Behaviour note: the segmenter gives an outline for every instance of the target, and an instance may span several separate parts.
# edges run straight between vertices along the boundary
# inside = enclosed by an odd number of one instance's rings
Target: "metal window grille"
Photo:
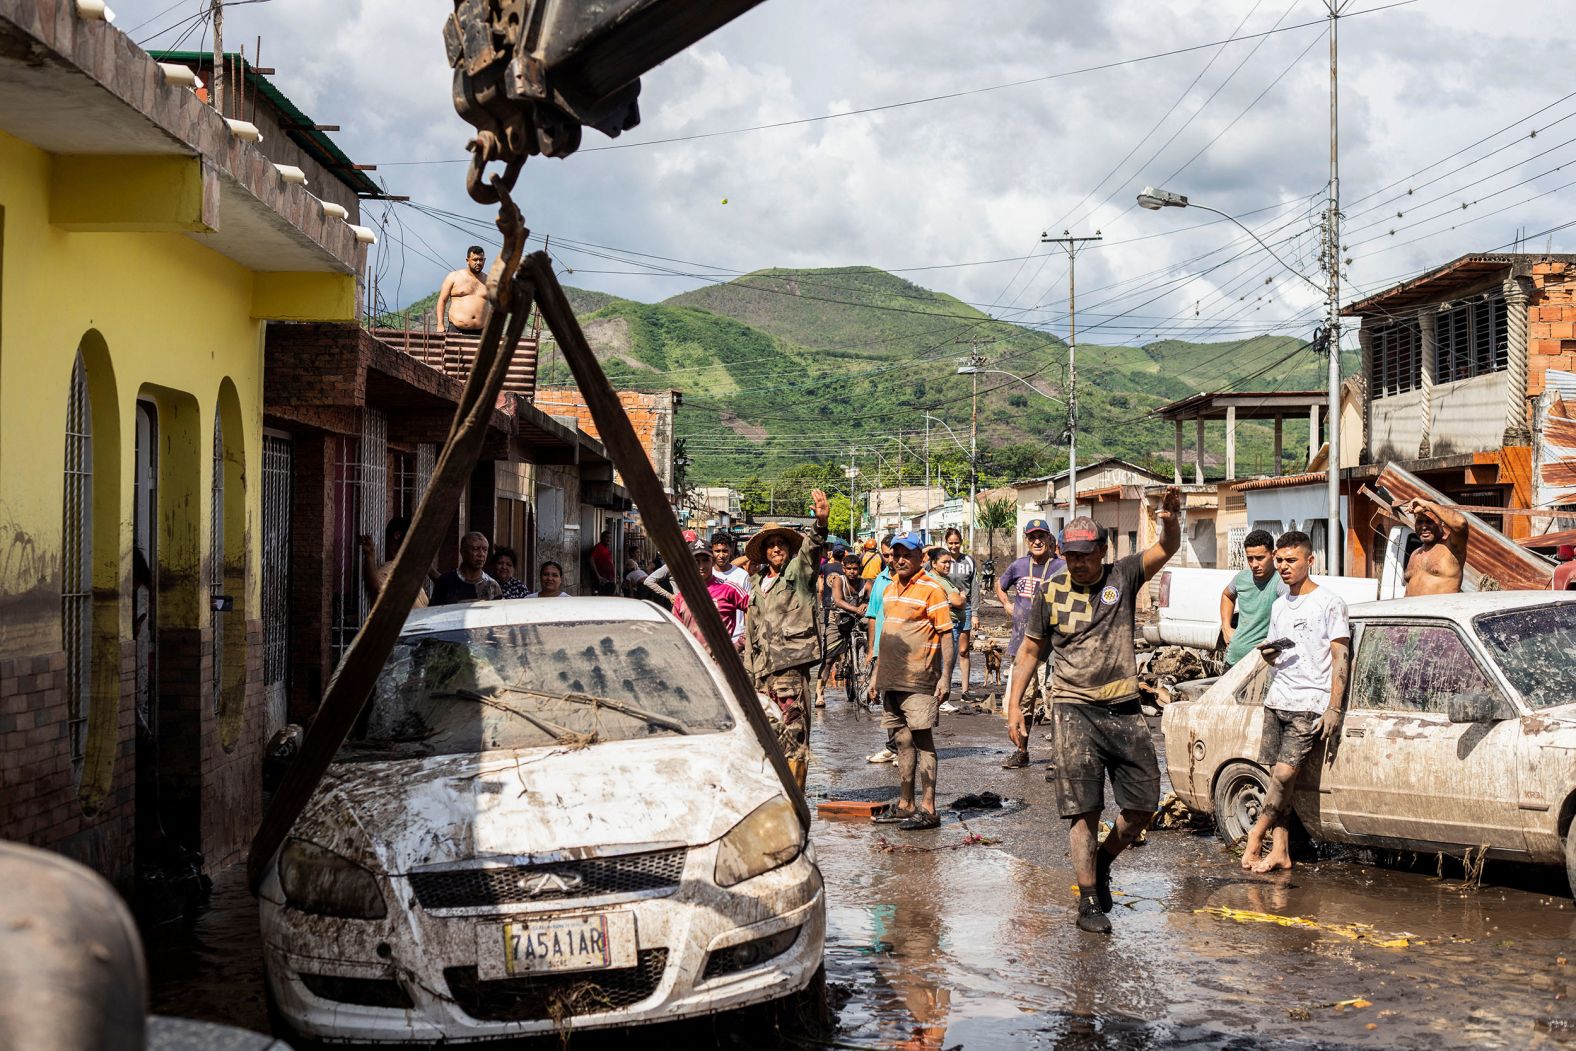
[[[434,444],[423,443],[417,445],[415,468],[416,503],[419,503],[421,497],[429,487],[435,470],[437,448]]]
[[[1243,550],[1243,544],[1249,531],[1246,526],[1231,527],[1228,531],[1228,562],[1226,568],[1235,569],[1241,569],[1246,568],[1245,554]]]
[[[64,472],[62,624],[66,664],[67,727],[73,780],[80,785],[86,754],[88,722],[91,710],[92,495],[93,452],[92,447],[91,407],[84,362],[79,352],[73,370],[68,405]]]
[[[1508,368],[1508,334],[1506,324],[1506,303],[1501,295],[1477,303],[1456,307],[1438,314],[1436,373],[1438,382],[1445,383],[1493,373]]]
[[[210,531],[209,570],[210,595],[216,599],[224,593],[224,557],[225,535],[224,527],[225,469],[222,420],[216,412],[213,434]],[[223,613],[214,608],[211,614],[211,664],[210,689],[214,714],[219,714],[223,677]]]
[[[1376,330],[1374,337],[1370,378],[1371,388],[1375,397],[1386,397],[1417,389],[1421,384],[1421,326],[1415,321],[1406,321],[1382,327]]]
[[[288,438],[266,434],[263,439],[262,544],[263,679],[268,713],[267,732],[271,734],[285,724],[287,699],[290,614],[289,588],[291,503],[292,443]]]
[[[334,530],[335,575],[334,622],[330,640],[333,659],[337,665],[362,625],[370,605],[361,577],[359,536],[370,535],[375,545],[381,545],[388,512],[387,417],[379,411],[364,410],[361,435],[340,436],[336,442]]]
[[[392,467],[391,488],[393,492],[392,514],[408,519],[413,517],[420,493],[417,484],[416,455],[411,453],[395,452],[391,454]]]

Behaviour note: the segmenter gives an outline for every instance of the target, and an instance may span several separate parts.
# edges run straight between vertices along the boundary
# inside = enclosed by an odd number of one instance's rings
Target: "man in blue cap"
[[[1149,824],[1159,800],[1159,770],[1152,737],[1139,707],[1138,674],[1134,634],[1137,593],[1180,547],[1180,490],[1168,486],[1157,515],[1161,538],[1153,546],[1108,565],[1103,561],[1107,546],[1102,528],[1086,516],[1072,519],[1062,531],[1065,567],[1050,577],[1035,598],[1009,687],[1007,711],[1010,733],[1016,741],[1027,737],[1022,700],[1035,666],[1049,655],[1052,663],[1051,701],[1058,805],[1062,817],[1070,821],[1069,850],[1080,895],[1077,927],[1091,933],[1111,933],[1111,863]],[[1098,820],[1104,805],[1104,782],[1109,775],[1120,814],[1103,845],[1097,841]]]
[[[1026,521],[1023,530],[1028,554],[1015,560],[996,582],[997,596],[1006,612],[1012,617],[1012,633],[1007,651],[1008,659],[1013,662],[1009,675],[1016,669],[1015,657],[1020,647],[1034,598],[1046,580],[1066,564],[1058,557],[1048,522],[1041,517]],[[1021,740],[1014,739],[1015,750],[1003,764],[1003,769],[1018,769],[1029,765],[1026,734]]]
[[[902,831],[922,831],[940,827],[935,802],[937,756],[933,731],[938,719],[939,706],[950,685],[944,674],[943,640],[951,641],[952,621],[948,596],[942,586],[923,570],[924,544],[915,533],[907,532],[892,539],[893,577],[883,593],[880,626],[880,652],[875,663],[874,688],[882,702],[882,726],[890,732],[900,779],[898,801],[876,820],[898,823]]]

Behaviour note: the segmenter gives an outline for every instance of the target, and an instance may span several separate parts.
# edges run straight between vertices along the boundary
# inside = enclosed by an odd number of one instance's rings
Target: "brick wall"
[[[114,745],[109,790],[100,805],[90,813],[84,809],[72,773],[66,726],[66,663],[63,651],[0,661],[0,837],[59,851],[98,870],[125,892],[130,889],[133,872],[135,773],[134,648],[128,640],[121,645],[118,707],[107,715],[115,721]]]
[[[1532,270],[1533,291],[1529,299],[1529,356],[1528,397],[1535,398],[1543,393],[1545,386],[1545,372],[1550,369],[1576,372],[1576,272],[1571,271],[1571,264],[1559,260],[1534,263]]]
[[[261,818],[261,768],[263,743],[262,636],[261,621],[249,620],[246,626],[246,679],[244,695],[244,718],[241,731],[230,750],[222,748],[218,723],[211,699],[203,706],[201,782],[201,848],[207,868],[212,872],[242,859]]]
[[[619,391],[618,395],[636,435],[664,486],[672,487],[672,453],[676,391],[648,393],[633,391]],[[575,417],[582,431],[594,438],[601,440],[588,406],[578,389],[555,387],[538,389],[533,400],[534,406],[551,415]]]

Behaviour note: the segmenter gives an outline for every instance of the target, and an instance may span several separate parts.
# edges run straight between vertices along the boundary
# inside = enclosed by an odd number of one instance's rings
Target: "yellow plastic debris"
[[[1234,909],[1227,906],[1212,906],[1194,910],[1196,914],[1206,914],[1241,923],[1263,923],[1302,929],[1315,930],[1354,941],[1358,941],[1384,948],[1407,948],[1415,939],[1409,935],[1378,932],[1370,925],[1361,923],[1329,924],[1301,917]]]

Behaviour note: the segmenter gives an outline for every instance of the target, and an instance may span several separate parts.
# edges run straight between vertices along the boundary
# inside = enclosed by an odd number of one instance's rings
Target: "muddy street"
[[[1576,1013],[1569,1000],[1576,912],[1556,872],[1489,863],[1479,886],[1465,883],[1460,862],[1447,858],[1441,879],[1434,859],[1382,859],[1351,853],[1304,861],[1288,876],[1250,876],[1211,833],[1156,829],[1115,868],[1115,933],[1108,938],[1077,931],[1065,827],[1056,817],[1040,733],[1027,770],[1000,770],[1007,751],[997,715],[948,714],[940,729],[940,802],[989,791],[1007,799],[1001,809],[948,812],[939,831],[907,834],[865,821],[817,819],[812,833],[829,892],[827,974],[839,1028],[827,1047],[1576,1047]],[[150,937],[155,1011],[267,1029],[255,906],[236,868],[219,875],[211,904],[190,937],[172,930]],[[883,741],[878,721],[833,690],[816,726],[809,789],[814,803],[823,799],[882,799],[895,793],[895,770],[864,761]],[[682,1030],[674,1039],[757,1046],[764,1034],[727,1022]]]

